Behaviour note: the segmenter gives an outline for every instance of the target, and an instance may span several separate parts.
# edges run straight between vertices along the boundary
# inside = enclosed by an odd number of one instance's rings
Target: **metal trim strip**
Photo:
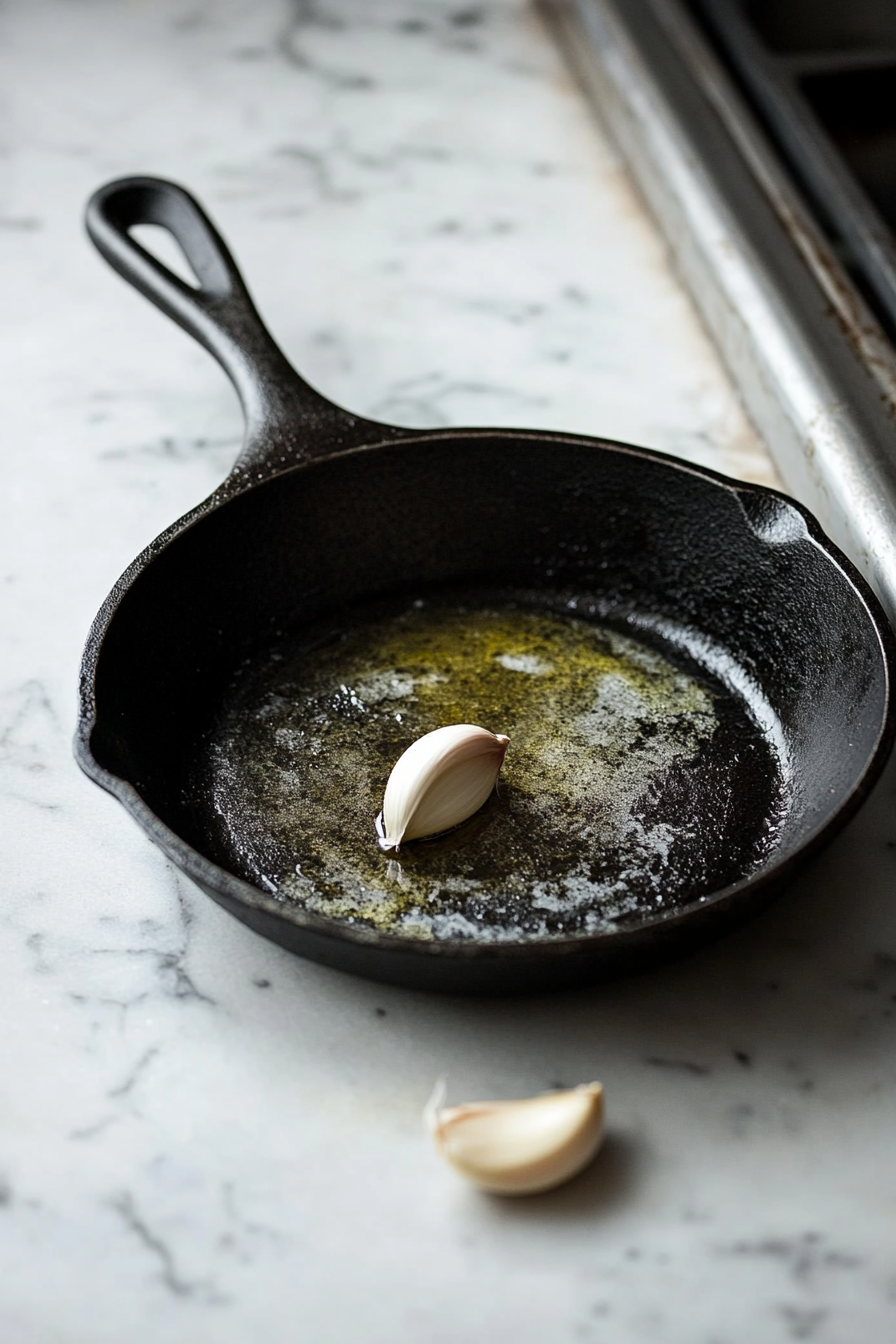
[[[817,515],[825,529],[865,574],[896,623],[896,354],[809,215],[720,62],[678,0],[539,0],[541,9],[589,99],[628,164],[634,180],[664,232],[672,257],[790,491]]]

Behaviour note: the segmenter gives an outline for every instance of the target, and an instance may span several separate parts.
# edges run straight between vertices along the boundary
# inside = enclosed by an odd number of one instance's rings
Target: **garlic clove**
[[[473,725],[461,724],[440,728],[421,737],[406,750],[393,768],[386,788],[383,807],[381,848],[398,850],[402,841],[434,835],[460,824],[480,808],[491,794],[509,744],[509,738]]]
[[[440,1109],[437,1092],[424,1113],[438,1150],[455,1169],[488,1192],[510,1195],[525,1195],[549,1190],[573,1177],[593,1159],[603,1139],[603,1087],[597,1082],[520,1101],[482,1102]]]

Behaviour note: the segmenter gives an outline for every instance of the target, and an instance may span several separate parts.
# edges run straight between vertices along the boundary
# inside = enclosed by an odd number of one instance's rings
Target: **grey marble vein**
[[[96,608],[133,555],[226,476],[241,436],[237,402],[211,359],[104,268],[81,235],[80,214],[90,190],[115,174],[151,171],[186,182],[207,202],[243,264],[253,293],[290,358],[324,393],[356,411],[415,426],[485,423],[557,428],[643,442],[752,480],[776,480],[636,195],[568,78],[533,9],[521,0],[190,0],[47,0],[0,9],[3,470],[0,498],[0,892],[0,1338],[4,1344],[195,1344],[491,1341],[698,1344],[889,1342],[896,1326],[893,1135],[896,1130],[895,772],[891,769],[864,812],[777,907],[714,949],[641,978],[559,998],[482,1003],[405,993],[304,964],[249,933],[174,872],[117,805],[80,776],[69,754],[80,648]],[[467,1188],[431,1154],[419,1117],[436,1075],[445,1073],[452,1098],[522,1095],[599,1076],[608,1090],[609,1141],[582,1179],[542,1198],[500,1203]]]

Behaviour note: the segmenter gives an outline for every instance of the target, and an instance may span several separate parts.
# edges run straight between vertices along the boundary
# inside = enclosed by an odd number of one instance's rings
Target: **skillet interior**
[[[751,705],[667,640],[636,638],[564,591],[476,588],[442,589],[351,608],[302,629],[238,672],[219,722],[197,760],[195,798],[219,861],[279,898],[352,924],[416,939],[543,940],[620,930],[683,907],[758,870],[773,852],[788,799],[786,754],[758,722],[771,719],[766,705]],[[497,787],[483,808],[461,827],[386,855],[376,846],[373,825],[393,763],[412,741],[433,729],[463,720],[498,727],[512,739]]]
[[[127,588],[103,638],[96,674],[96,722],[90,745],[98,765],[132,784],[158,818],[199,852],[242,878],[238,855],[215,839],[210,774],[196,774],[196,763],[228,704],[235,672],[318,619],[387,594],[433,592],[448,584],[519,590],[549,606],[572,594],[582,615],[634,633],[679,660],[692,660],[721,680],[765,730],[780,776],[744,801],[744,812],[760,813],[775,841],[759,857],[751,879],[728,888],[757,887],[826,826],[858,790],[883,736],[888,711],[887,666],[875,623],[853,578],[819,545],[799,508],[770,492],[733,483],[637,450],[556,436],[468,431],[427,436],[355,451],[277,476],[205,514],[158,551]],[[660,917],[642,909],[634,923],[654,927],[713,897],[735,907],[712,889],[687,889]],[[706,802],[705,833],[718,826],[713,803]]]

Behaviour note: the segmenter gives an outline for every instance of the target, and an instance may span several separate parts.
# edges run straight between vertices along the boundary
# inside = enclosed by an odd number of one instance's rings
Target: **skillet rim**
[[[384,437],[266,470],[235,468],[221,486],[164,530],[128,565],[109,593],[91,624],[80,666],[79,715],[73,751],[83,772],[118,800],[169,859],[210,895],[209,887],[229,903],[252,910],[323,939],[373,951],[461,962],[551,958],[613,948],[694,919],[696,913],[740,905],[739,898],[779,886],[841,831],[865,801],[883,771],[896,737],[896,708],[893,695],[896,637],[878,597],[858,569],[824,532],[814,515],[802,504],[773,487],[740,480],[661,451],[614,440],[565,432],[478,427],[415,431],[371,424],[372,431],[382,428]],[[742,506],[744,495],[777,500],[800,513],[809,539],[843,575],[869,619],[878,641],[884,677],[884,706],[875,742],[858,779],[832,816],[807,837],[794,853],[764,869],[675,910],[652,913],[648,919],[620,928],[563,937],[486,942],[475,939],[420,940],[349,924],[278,900],[199,853],[155,814],[131,782],[100,765],[91,751],[91,738],[97,725],[96,672],[106,634],[126,594],[151,563],[178,538],[215,511],[281,477],[379,449],[455,441],[460,438],[522,441],[620,453],[649,461],[671,471],[693,476],[737,496]]]

